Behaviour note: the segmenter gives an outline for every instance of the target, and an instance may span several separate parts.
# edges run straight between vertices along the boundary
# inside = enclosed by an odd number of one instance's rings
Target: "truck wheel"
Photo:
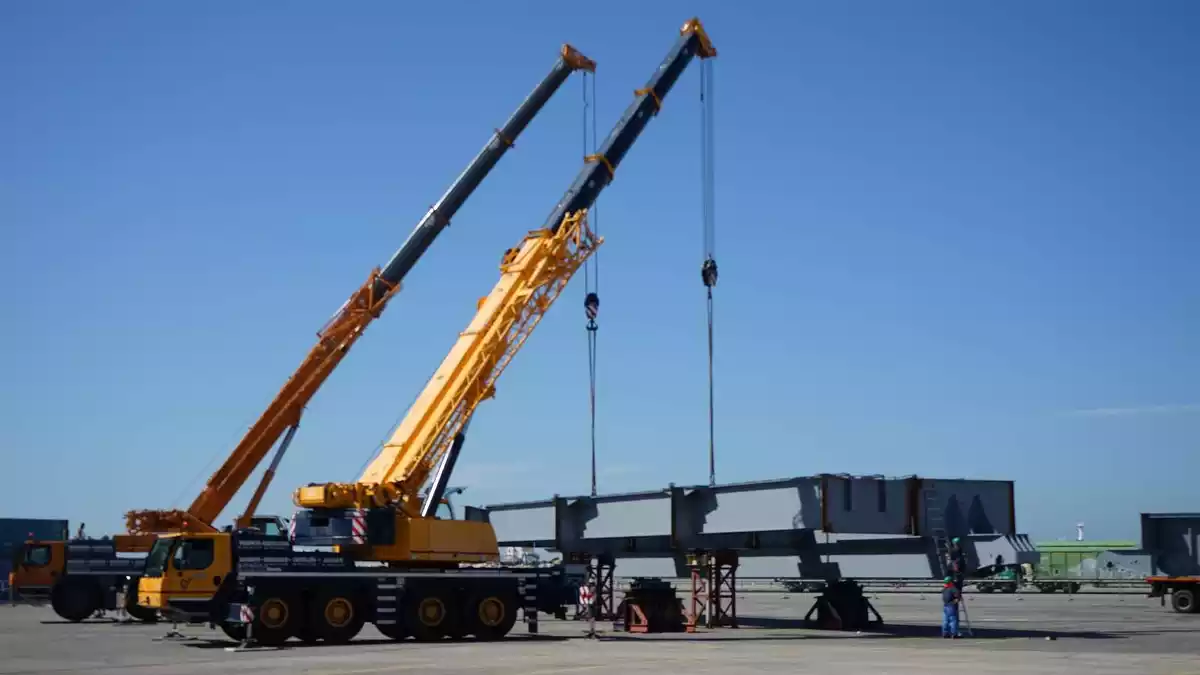
[[[1196,594],[1194,590],[1189,588],[1177,588],[1172,592],[1171,599],[1171,604],[1174,611],[1181,613],[1193,613],[1197,612]]]
[[[52,592],[51,603],[53,609],[57,615],[70,622],[79,622],[91,616],[100,606],[99,594],[93,585],[86,583],[79,583],[69,580],[55,586]]]
[[[272,595],[265,598],[259,605],[254,617],[252,638],[265,645],[279,645],[283,643],[296,632],[294,628],[298,625],[297,604],[291,598],[280,595]]]
[[[451,633],[453,628],[460,623],[459,618],[454,610],[451,593],[435,588],[417,588],[412,590],[409,598],[405,605],[405,622],[408,629],[417,641],[436,641]]]
[[[318,592],[309,607],[309,625],[314,635],[331,644],[344,644],[350,642],[361,630],[364,624],[362,607],[352,595],[337,591]]]
[[[472,597],[466,605],[466,630],[480,640],[494,640],[502,638],[509,632],[515,623],[518,611],[516,595],[509,591],[495,591],[480,593]]]
[[[982,593],[990,593],[994,592],[995,588],[991,585],[987,584],[977,585],[977,590]]]

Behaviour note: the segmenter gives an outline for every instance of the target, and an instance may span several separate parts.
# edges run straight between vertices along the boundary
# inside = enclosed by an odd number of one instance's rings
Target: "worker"
[[[966,567],[965,554],[961,546],[961,541],[959,537],[953,537],[948,555],[950,564],[949,568],[953,576],[954,585],[961,593],[965,580],[965,569]]]
[[[948,639],[957,639],[961,637],[959,630],[959,607],[962,596],[960,590],[956,585],[953,577],[947,576],[944,580],[944,586],[942,590],[943,608],[942,637]]]

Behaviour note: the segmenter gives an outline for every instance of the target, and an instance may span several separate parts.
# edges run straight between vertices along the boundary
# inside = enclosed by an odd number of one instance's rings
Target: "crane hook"
[[[703,262],[701,271],[703,283],[706,287],[711,288],[717,284],[718,274],[717,264],[714,258],[710,257]]]

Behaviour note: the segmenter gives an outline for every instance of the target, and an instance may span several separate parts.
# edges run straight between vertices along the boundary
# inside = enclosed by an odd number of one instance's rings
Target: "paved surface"
[[[296,645],[287,649],[229,653],[223,635],[203,627],[184,631],[201,639],[188,643],[154,641],[168,626],[116,625],[104,621],[66,625],[45,608],[0,606],[0,673],[161,673],[234,675],[244,673],[331,674],[433,673],[446,675],[592,673],[723,673],[883,673],[960,674],[1023,673],[1072,673],[1138,675],[1200,673],[1200,614],[1179,615],[1142,596],[1082,595],[1069,599],[1064,595],[967,596],[976,637],[953,642],[937,638],[941,604],[937,595],[880,594],[874,602],[889,624],[882,632],[859,635],[798,629],[794,619],[808,610],[809,597],[798,594],[747,594],[738,598],[744,628],[707,631],[702,633],[637,636],[610,633],[598,642],[580,638],[584,623],[545,621],[540,638],[514,637],[498,643],[394,643],[382,639],[373,629],[366,629],[355,645],[336,647]]]

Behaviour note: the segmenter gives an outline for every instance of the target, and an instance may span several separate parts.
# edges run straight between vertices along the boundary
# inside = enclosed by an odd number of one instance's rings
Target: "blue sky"
[[[158,3],[6,2],[0,10],[0,224],[3,228],[0,441],[5,476],[0,514],[85,519],[93,532],[119,530],[125,509],[185,506],[313,344],[315,332],[375,265],[385,262],[419,218],[548,69],[565,41],[599,62],[597,108],[603,135],[658,64],[685,18],[699,14],[716,42],[717,393],[718,480],[727,482],[829,471],[1016,479],[1020,528],[1040,538],[1070,537],[1081,519],[1092,537],[1135,537],[1138,511],[1194,510],[1200,427],[1199,229],[1200,7],[1186,2],[965,3],[779,3],[738,10],[730,3],[510,3],[501,10],[468,3]],[[599,203],[601,291],[599,438],[602,492],[708,480],[699,157],[699,68],[691,68],[643,135]],[[410,276],[406,286],[314,400],[263,510],[291,513],[290,490],[309,481],[354,480],[496,280],[500,253],[543,220],[581,165],[581,84],[564,86]],[[472,504],[586,492],[589,484],[583,277],[576,278],[476,417],[456,478]],[[241,510],[248,486],[224,517]]]

